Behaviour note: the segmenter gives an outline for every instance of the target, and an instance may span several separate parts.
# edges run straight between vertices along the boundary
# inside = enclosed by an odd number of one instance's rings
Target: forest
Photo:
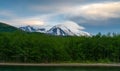
[[[120,61],[120,35],[118,34],[113,33],[113,34],[108,33],[107,35],[101,35],[101,33],[96,34],[98,35],[89,36],[91,37],[85,36],[80,36],[82,37],[74,36],[56,36],[44,34],[38,33],[19,32],[1,32],[0,35],[0,62],[5,62],[24,63],[119,63]]]

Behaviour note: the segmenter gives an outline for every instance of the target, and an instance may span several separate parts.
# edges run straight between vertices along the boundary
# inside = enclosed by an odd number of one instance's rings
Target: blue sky
[[[0,0],[0,21],[3,22],[7,23],[11,25],[19,27],[19,26],[32,25],[53,25],[60,24],[64,22],[69,21],[76,23],[85,28],[85,31],[89,32],[93,34],[100,32],[104,34],[104,33],[113,32],[120,33],[120,0]]]

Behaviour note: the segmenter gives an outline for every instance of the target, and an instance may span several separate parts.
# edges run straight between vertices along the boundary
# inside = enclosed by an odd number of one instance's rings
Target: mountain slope
[[[33,32],[38,32],[45,33],[53,26],[48,25],[40,26],[33,26],[27,25],[29,26],[20,27],[20,29],[24,30],[22,31]]]
[[[90,34],[88,32],[82,31],[84,28],[84,27],[78,25],[78,24],[71,22],[65,22],[67,23],[57,25],[51,28],[47,33],[54,35],[67,36],[90,36]]]
[[[29,26],[21,27],[19,28],[23,30],[23,31],[32,32],[36,32],[36,28],[35,30],[32,26],[27,25]]]
[[[10,32],[19,31],[21,30],[17,28],[10,25],[8,25],[5,23],[0,22],[0,32]]]

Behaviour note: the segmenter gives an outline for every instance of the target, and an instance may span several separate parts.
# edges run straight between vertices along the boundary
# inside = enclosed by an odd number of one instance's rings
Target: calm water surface
[[[0,71],[120,71],[120,67],[49,67],[35,66],[37,67],[33,66],[0,66]]]

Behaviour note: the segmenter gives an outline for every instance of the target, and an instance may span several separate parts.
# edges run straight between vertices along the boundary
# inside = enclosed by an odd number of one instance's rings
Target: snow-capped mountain
[[[53,26],[45,25],[43,26],[28,26],[20,27],[20,29],[24,30],[22,31],[33,32],[38,32],[45,33]]]
[[[37,30],[35,29],[31,26],[23,26],[25,27],[20,27],[20,29],[22,29],[24,31],[31,32],[35,32]]]
[[[80,26],[77,24],[73,22],[65,22],[64,24],[60,24],[52,27],[49,31],[46,32],[53,35],[67,36],[90,36],[90,34],[88,32],[82,31],[84,28],[85,27]]]
[[[90,34],[88,32],[82,31],[84,28],[85,27],[80,26],[77,24],[73,22],[65,22],[65,23],[53,26],[30,26],[20,27],[20,29],[21,29],[28,32],[39,32],[53,35],[64,36],[90,36]]]

